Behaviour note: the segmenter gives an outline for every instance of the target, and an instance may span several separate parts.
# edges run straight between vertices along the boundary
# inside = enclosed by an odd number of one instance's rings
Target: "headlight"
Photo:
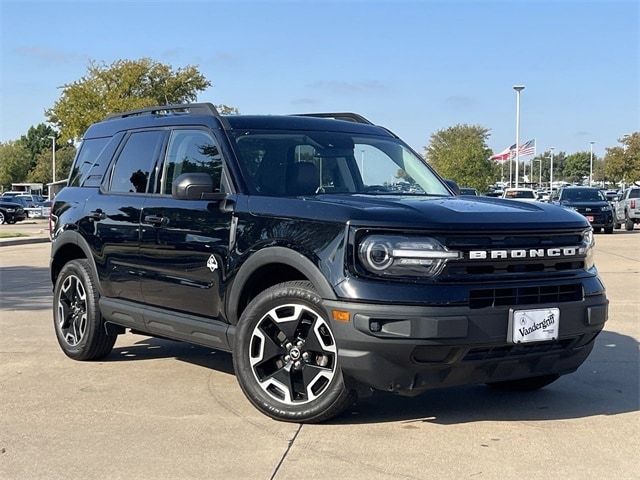
[[[413,237],[389,235],[370,235],[363,239],[358,248],[358,257],[362,266],[371,273],[383,276],[411,276],[430,277],[438,275],[448,260],[461,258],[461,253],[456,251],[449,251],[435,239],[427,237]]]
[[[608,206],[603,206],[601,209],[601,211],[606,212],[613,210],[612,209],[610,205],[606,205]]]
[[[583,233],[583,246],[585,249],[585,258],[584,269],[591,269],[594,265],[593,252],[593,248],[595,244],[593,229],[590,228]]]
[[[15,209],[13,208],[7,208],[6,211],[9,212],[15,212]]]

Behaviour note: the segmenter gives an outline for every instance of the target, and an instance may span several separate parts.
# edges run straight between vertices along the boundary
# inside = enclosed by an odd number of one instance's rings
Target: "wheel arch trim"
[[[252,254],[240,268],[233,281],[228,296],[226,312],[228,321],[234,326],[239,321],[238,312],[240,301],[244,288],[251,277],[258,269],[273,264],[284,264],[297,270],[301,273],[311,282],[318,293],[323,299],[336,300],[337,298],[333,289],[328,281],[317,266],[308,258],[295,250],[278,246],[264,248]]]

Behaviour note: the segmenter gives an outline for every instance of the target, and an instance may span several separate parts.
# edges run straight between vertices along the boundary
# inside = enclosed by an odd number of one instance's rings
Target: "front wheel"
[[[325,317],[320,298],[309,282],[296,281],[279,284],[262,292],[247,306],[238,323],[233,354],[234,367],[239,384],[246,396],[260,411],[277,420],[311,423],[320,422],[338,415],[355,400],[355,393],[346,387],[340,367],[336,344],[329,321]]]
[[[489,386],[496,389],[514,391],[531,391],[540,389],[552,383],[558,379],[561,375],[555,374],[513,380],[489,383]]]
[[[0,225],[5,223],[5,216],[3,212],[1,210],[0,212]]]
[[[612,234],[614,229],[612,225],[611,227],[605,227],[604,230],[605,234]]]

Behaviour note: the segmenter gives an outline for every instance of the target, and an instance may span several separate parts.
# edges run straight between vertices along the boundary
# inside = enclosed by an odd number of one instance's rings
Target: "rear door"
[[[140,223],[142,207],[150,184],[154,184],[156,175],[154,167],[160,157],[167,132],[159,130],[147,130],[131,133],[125,138],[122,146],[115,155],[115,161],[111,166],[102,188],[95,190],[95,194],[87,199],[84,218],[79,224],[94,253],[97,270],[105,296],[141,302],[139,257],[140,251]]]
[[[223,285],[229,248],[232,212],[221,210],[220,201],[202,200],[176,200],[171,195],[173,181],[183,173],[202,172],[210,174],[218,192],[228,191],[223,178],[223,160],[218,142],[212,132],[205,128],[190,127],[171,130],[164,160],[161,165],[155,195],[148,196],[144,205],[141,218],[141,240],[142,292],[145,303],[165,309],[170,309],[200,316],[215,318],[219,315]]]

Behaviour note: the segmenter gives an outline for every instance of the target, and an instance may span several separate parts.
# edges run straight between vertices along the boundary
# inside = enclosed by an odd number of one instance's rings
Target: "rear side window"
[[[106,146],[111,137],[88,139],[83,141],[71,172],[68,185],[71,186],[81,186],[96,162],[98,158]]]
[[[222,167],[222,159],[217,143],[210,134],[202,130],[175,130],[171,134],[162,175],[161,188],[161,193],[171,195],[173,182],[181,175],[187,173],[208,173],[212,178],[216,191],[220,190]]]
[[[640,198],[640,189],[631,189],[629,193],[629,197],[627,198]]]
[[[147,131],[145,132],[138,132],[131,134],[117,159],[112,172],[110,191],[117,193],[146,193],[150,178],[151,172],[160,153],[164,132],[160,131]]]

